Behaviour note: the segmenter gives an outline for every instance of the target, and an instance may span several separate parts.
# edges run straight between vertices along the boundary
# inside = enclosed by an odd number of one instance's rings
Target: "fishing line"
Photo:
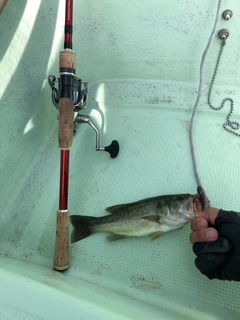
[[[215,22],[211,33],[206,47],[203,53],[200,66],[200,79],[198,88],[198,92],[191,119],[190,128],[190,137],[191,149],[193,161],[194,171],[198,186],[202,188],[202,190],[204,190],[202,182],[200,178],[199,169],[196,154],[196,148],[194,136],[195,130],[195,118],[199,104],[200,99],[202,94],[202,89],[204,77],[204,72],[205,60],[214,36],[218,22],[220,18],[220,12],[222,1],[223,0],[219,0],[216,15]]]

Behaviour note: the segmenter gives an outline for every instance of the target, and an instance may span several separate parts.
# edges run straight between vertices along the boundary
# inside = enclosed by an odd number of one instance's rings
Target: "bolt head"
[[[228,21],[231,17],[232,17],[233,13],[230,9],[228,9],[224,11],[222,15],[223,19]]]
[[[221,29],[218,34],[219,39],[224,41],[225,40],[228,38],[229,34],[228,30],[226,29]]]
[[[228,12],[225,16],[225,20],[229,20],[231,17],[231,16]]]

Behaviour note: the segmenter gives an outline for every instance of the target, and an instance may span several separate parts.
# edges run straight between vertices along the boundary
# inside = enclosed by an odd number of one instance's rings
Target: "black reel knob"
[[[120,149],[118,141],[114,140],[113,140],[111,144],[109,146],[105,147],[104,146],[104,151],[110,152],[109,153],[111,157],[112,158],[116,158],[119,152],[119,148]]]

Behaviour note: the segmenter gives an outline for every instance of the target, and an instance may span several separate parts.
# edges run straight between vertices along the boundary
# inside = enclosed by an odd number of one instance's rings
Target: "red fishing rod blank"
[[[59,210],[66,210],[68,207],[68,192],[69,172],[69,154],[70,154],[69,150],[61,150],[60,159],[60,183],[59,202]]]

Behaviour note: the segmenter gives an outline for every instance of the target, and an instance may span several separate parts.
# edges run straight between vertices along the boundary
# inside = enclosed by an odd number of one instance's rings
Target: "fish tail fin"
[[[73,230],[71,234],[71,243],[73,243],[83,239],[89,236],[94,233],[93,226],[93,221],[98,218],[93,217],[76,215],[72,215],[71,217],[70,215],[70,221],[73,227]]]

